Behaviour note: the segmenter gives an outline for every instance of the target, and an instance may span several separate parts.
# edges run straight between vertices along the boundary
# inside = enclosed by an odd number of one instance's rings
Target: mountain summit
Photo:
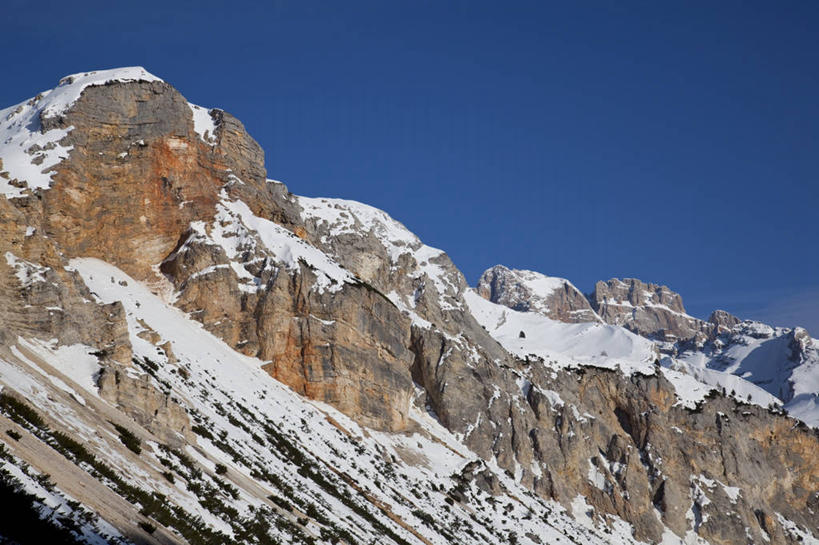
[[[444,251],[429,247],[385,212],[354,201],[299,197],[266,175],[263,151],[233,115],[192,105],[172,86],[138,67],[69,75],[56,88],[0,112],[0,407],[2,496],[20,515],[0,520],[0,538],[17,543],[382,543],[386,544],[569,543],[815,543],[819,440],[816,430],[816,342],[804,331],[771,328],[718,313],[707,323],[688,317],[674,292],[634,280],[601,282],[588,298],[565,280],[495,266],[474,291]]]

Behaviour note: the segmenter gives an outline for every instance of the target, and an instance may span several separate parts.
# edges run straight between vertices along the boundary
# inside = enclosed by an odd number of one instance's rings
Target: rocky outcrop
[[[698,333],[710,334],[714,328],[712,324],[689,316],[686,312],[680,295],[663,286],[648,284],[636,279],[611,279],[605,282],[598,281],[590,297],[591,306],[607,324],[620,325],[642,336],[672,343],[678,341],[691,339]]]
[[[740,323],[741,323],[741,320],[735,316],[723,310],[714,310],[707,321],[710,323],[715,324],[720,332],[729,330]]]
[[[201,321],[206,327],[242,352],[270,362],[264,368],[274,377],[305,396],[332,404],[370,427],[400,430],[405,428],[409,401],[413,389],[409,370],[413,355],[409,350],[409,322],[385,296],[363,282],[346,284],[337,292],[312,290],[317,275],[304,263],[293,274],[281,268],[258,269],[259,290],[242,291],[239,279],[221,248],[207,243],[188,241],[162,264],[162,268],[178,290],[177,305]],[[244,263],[262,263],[275,258],[252,253]]]
[[[536,416],[536,425],[530,437],[535,459],[543,465],[543,476],[535,479],[536,485],[548,487],[551,494],[570,502],[580,492],[598,512],[614,512],[634,524],[638,538],[659,541],[663,523],[680,537],[692,532],[712,543],[740,543],[747,539],[785,543],[794,539],[777,519],[777,513],[811,528],[811,505],[815,503],[817,462],[810,452],[819,445],[819,434],[803,426],[794,428],[792,419],[756,406],[742,404],[717,394],[691,411],[678,405],[672,385],[660,375],[635,375],[629,378],[610,371],[589,369],[581,374],[559,373],[554,381],[535,378],[526,398]],[[785,440],[790,447],[784,450],[779,442]]]
[[[489,301],[523,312],[536,312],[552,319],[568,323],[601,322],[600,318],[592,308],[585,296],[567,280],[543,275],[533,271],[510,269],[502,265],[497,265],[483,272],[477,286],[477,293]]]
[[[402,429],[405,421],[411,390],[408,322],[388,300],[364,283],[345,283],[342,294],[315,291],[316,274],[308,265],[287,271],[260,241],[257,251],[228,259],[222,248],[192,239],[191,224],[212,225],[219,203],[241,198],[257,215],[295,229],[301,221],[293,201],[283,185],[266,181],[262,150],[235,118],[217,109],[208,113],[210,130],[201,135],[191,105],[171,86],[158,80],[104,83],[85,87],[72,105],[63,110],[44,109],[40,115],[41,131],[68,130],[59,144],[71,151],[55,168],[51,187],[32,196],[2,203],[18,216],[16,224],[34,226],[33,239],[47,245],[55,256],[51,273],[71,277],[60,264],[73,257],[98,257],[119,267],[133,277],[159,286],[165,280],[156,274],[158,265],[179,292],[179,307],[190,311],[208,327],[238,349],[271,362],[267,367],[271,375],[306,395],[334,404],[375,428]],[[63,282],[42,282],[43,290],[29,289],[30,299],[17,306],[43,313],[42,319],[26,314],[14,320],[30,335],[44,332],[38,322],[63,319],[42,310],[57,306],[59,295],[47,293],[66,289]],[[62,321],[51,326],[66,340],[88,340],[105,327],[94,328],[95,321],[78,319],[74,335]],[[240,281],[251,274],[259,286],[253,293],[240,289]],[[111,338],[104,346],[128,346],[127,340]],[[20,254],[42,264],[43,258],[29,250]],[[117,360],[127,366],[131,357],[124,351]],[[109,396],[113,400],[125,400],[118,392]],[[244,271],[239,278],[230,263]],[[116,328],[122,336],[122,316]],[[209,265],[215,270],[201,274]]]
[[[175,447],[183,446],[186,442],[195,443],[195,436],[191,430],[191,423],[187,412],[174,400],[169,392],[163,392],[160,385],[148,374],[134,375],[128,367],[112,364],[103,368],[97,380],[100,397],[113,404],[168,445]]]

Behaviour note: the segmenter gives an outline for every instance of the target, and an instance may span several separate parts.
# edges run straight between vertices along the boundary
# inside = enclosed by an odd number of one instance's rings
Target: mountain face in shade
[[[383,544],[574,543],[812,543],[817,537],[819,438],[816,429],[816,345],[806,331],[771,328],[716,312],[707,323],[687,316],[678,294],[635,280],[601,282],[587,298],[566,280],[498,266],[487,271],[474,291],[444,251],[430,247],[384,212],[354,201],[300,197],[267,176],[263,152],[239,121],[226,112],[192,105],[172,86],[139,67],[69,75],[56,88],[0,112],[0,434],[3,490],[49,531],[80,543],[376,543]],[[27,530],[20,520],[0,519],[1,537],[20,542]]]

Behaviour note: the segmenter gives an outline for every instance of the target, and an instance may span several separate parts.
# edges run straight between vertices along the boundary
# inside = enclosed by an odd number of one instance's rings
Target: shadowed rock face
[[[169,440],[186,434],[190,424],[172,401],[140,382],[116,381],[117,371],[130,365],[131,351],[121,305],[98,305],[77,275],[64,268],[69,258],[89,255],[108,261],[148,284],[175,289],[175,304],[240,352],[265,359],[267,373],[308,397],[330,403],[367,426],[394,431],[410,429],[408,409],[415,381],[438,419],[480,456],[496,463],[538,494],[556,498],[568,507],[581,494],[600,516],[614,513],[634,525],[636,538],[660,542],[665,525],[680,537],[691,531],[715,543],[761,542],[796,543],[777,517],[777,513],[806,527],[816,523],[819,438],[787,417],[716,395],[693,412],[678,406],[673,386],[660,375],[629,375],[593,368],[555,371],[542,361],[523,362],[509,355],[475,320],[462,300],[467,283],[448,257],[400,231],[403,226],[351,204],[330,205],[352,228],[340,231],[340,220],[323,220],[280,184],[266,181],[262,151],[232,116],[215,110],[215,141],[205,143],[195,131],[190,107],[181,95],[164,82],[131,82],[89,87],[63,116],[43,120],[43,126],[74,127],[63,144],[73,146],[70,156],[57,167],[52,188],[20,199],[0,200],[0,250],[45,268],[47,281],[26,286],[19,280],[18,267],[0,259],[0,316],[6,337],[36,336],[97,345],[107,370],[101,377],[101,393],[147,427],[155,417]],[[596,316],[648,336],[683,339],[731,320],[721,315],[709,325],[687,316],[677,293],[635,279],[598,283],[590,303],[568,284],[540,302],[557,320],[578,321]],[[226,203],[243,201],[253,215],[287,230],[282,236],[289,245],[307,244],[346,275],[344,281],[326,283],[321,268],[268,247],[257,229],[225,213]],[[523,304],[516,272],[497,269],[483,283],[485,296]],[[58,304],[65,312],[47,311]]]

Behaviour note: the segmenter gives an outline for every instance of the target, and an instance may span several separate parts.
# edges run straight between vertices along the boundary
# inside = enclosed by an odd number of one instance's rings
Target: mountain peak
[[[602,321],[594,312],[583,294],[568,280],[561,278],[548,276],[534,271],[511,269],[499,264],[486,270],[479,279],[477,291],[483,298],[519,311],[537,313],[555,320],[569,323],[596,322]]]

